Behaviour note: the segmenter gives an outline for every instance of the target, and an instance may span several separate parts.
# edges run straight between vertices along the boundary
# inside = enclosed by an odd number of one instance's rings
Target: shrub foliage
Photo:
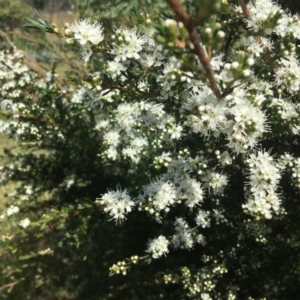
[[[300,123],[300,67],[299,58],[300,20],[270,0],[240,1],[190,1],[169,0],[156,6],[157,12],[168,5],[169,9],[158,14],[134,13],[124,26],[108,28],[100,20],[80,19],[64,26],[54,25],[42,19],[27,19],[26,27],[54,34],[62,38],[86,65],[81,75],[63,79],[53,70],[42,76],[29,68],[26,55],[15,48],[0,53],[1,109],[0,131],[18,142],[18,149],[5,149],[1,171],[1,184],[16,182],[16,190],[6,196],[6,208],[1,215],[1,290],[4,299],[221,299],[292,299],[299,291],[300,265],[299,201],[300,175],[299,139]]]

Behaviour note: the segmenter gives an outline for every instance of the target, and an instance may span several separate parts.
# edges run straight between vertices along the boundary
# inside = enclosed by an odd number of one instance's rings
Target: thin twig
[[[66,221],[66,219],[65,217],[52,224],[45,228],[45,233],[49,233],[52,229],[54,229],[61,224]],[[38,236],[38,233],[35,233],[25,238],[24,240],[17,244],[17,248],[19,248],[25,243],[29,241]],[[12,253],[11,250],[6,250],[0,253],[0,258],[7,255],[8,254]],[[0,291],[1,290],[3,287],[0,287]],[[14,235],[11,236],[14,237]]]
[[[201,9],[199,9],[198,13],[196,15],[193,20],[194,25],[200,24],[203,20],[203,13]]]
[[[142,257],[137,258],[139,259],[137,260],[143,260],[149,257],[151,255],[146,255]]]
[[[182,22],[186,28],[189,34],[190,41],[191,41],[194,47],[193,51],[199,59],[206,73],[209,82],[209,86],[217,98],[220,99],[222,98],[221,92],[220,92],[215,78],[214,73],[211,67],[209,59],[208,59],[204,50],[199,43],[201,42],[195,27],[193,20],[184,9],[180,1],[181,0],[166,0],[172,10],[177,16],[178,20]]]
[[[6,288],[9,288],[14,286],[20,282],[21,281],[15,281],[10,283],[9,283],[0,287],[0,291]]]

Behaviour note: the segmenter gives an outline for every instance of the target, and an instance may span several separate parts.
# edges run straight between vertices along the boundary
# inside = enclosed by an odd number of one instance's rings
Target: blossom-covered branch
[[[182,22],[188,31],[190,40],[194,47],[193,51],[198,57],[206,73],[209,82],[209,86],[217,98],[220,99],[223,97],[218,87],[214,74],[213,70],[204,50],[200,43],[201,43],[199,36],[194,25],[194,21],[193,20],[184,9],[180,1],[181,0],[166,0],[170,7],[176,15],[178,19]]]
[[[263,47],[263,56],[265,60],[269,65],[274,72],[276,71],[277,67],[272,57],[264,46],[263,42],[260,36],[255,35],[254,37],[257,42]],[[246,20],[250,20],[251,17],[244,0],[238,0],[239,4],[242,9],[244,17]]]

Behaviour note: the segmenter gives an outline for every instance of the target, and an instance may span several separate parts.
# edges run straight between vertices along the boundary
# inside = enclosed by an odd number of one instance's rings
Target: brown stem
[[[268,53],[266,48],[264,47],[263,42],[260,36],[254,36],[255,40],[262,46],[264,51],[263,56],[263,57],[268,64],[274,72],[276,71],[277,67],[273,59],[269,53]],[[250,14],[248,10],[244,0],[238,0],[239,4],[242,9],[243,13],[245,19],[250,20]]]
[[[179,21],[183,23],[187,30],[189,34],[190,41],[191,41],[194,47],[193,51],[199,59],[206,73],[209,82],[209,86],[217,98],[220,99],[222,98],[221,92],[220,92],[215,79],[214,73],[211,67],[210,62],[207,57],[203,48],[200,44],[200,39],[197,33],[194,23],[192,19],[184,9],[180,1],[181,0],[165,0],[169,5],[171,9],[176,15]]]
[[[149,257],[151,255],[146,255],[142,257],[137,258],[139,259],[137,260],[143,260]]]
[[[203,18],[202,12],[200,9],[194,18],[193,21],[193,23],[196,25],[201,23]]]
[[[4,289],[12,287],[19,283],[19,281],[16,281],[9,283],[0,287],[0,291]]]
[[[196,226],[190,229],[188,230],[191,232],[196,231],[197,230],[199,226]]]

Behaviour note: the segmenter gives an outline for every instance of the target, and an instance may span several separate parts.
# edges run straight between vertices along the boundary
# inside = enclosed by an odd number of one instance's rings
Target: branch
[[[8,37],[6,33],[1,30],[0,29],[0,34],[12,48],[15,48],[15,46],[12,42]]]
[[[276,71],[277,67],[275,63],[273,58],[271,56],[267,51],[260,36],[254,36],[255,40],[262,46],[264,51],[263,53],[263,57],[268,64],[274,72]],[[244,17],[246,20],[250,20],[250,14],[245,3],[245,0],[238,0],[239,4],[242,9]]]
[[[212,68],[203,48],[200,44],[201,42],[192,19],[184,9],[180,1],[181,0],[165,0],[169,5],[171,9],[177,16],[178,20],[182,22],[188,31],[190,40],[193,44],[194,48],[193,52],[197,55],[206,73],[209,82],[209,86],[217,98],[220,99],[222,98],[222,94],[219,90]]]
[[[7,284],[0,287],[0,291],[4,289],[12,287],[19,283],[19,281],[14,281],[16,282],[12,282]]]

